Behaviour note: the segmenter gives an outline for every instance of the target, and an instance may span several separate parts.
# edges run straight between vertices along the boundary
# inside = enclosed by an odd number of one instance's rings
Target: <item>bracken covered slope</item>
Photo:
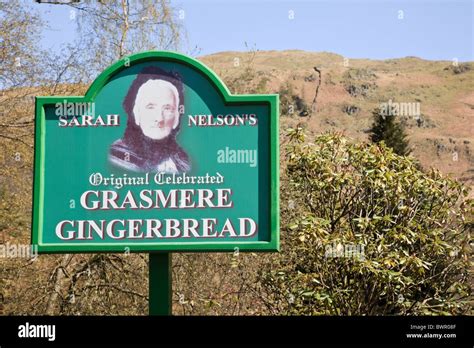
[[[434,167],[446,174],[451,174],[471,187],[474,183],[474,62],[458,63],[454,61],[429,61],[414,57],[387,60],[347,59],[340,55],[324,52],[308,52],[296,50],[283,51],[223,52],[198,58],[222,77],[232,91],[237,92],[230,82],[244,76],[245,68],[255,72],[255,77],[245,91],[257,91],[263,93],[278,93],[285,89],[302,99],[310,111],[306,116],[296,104],[290,115],[281,115],[281,129],[301,124],[314,134],[330,130],[341,131],[354,139],[368,139],[367,133],[372,121],[371,111],[385,103],[398,103],[400,120],[405,122],[413,155],[420,160],[423,167]],[[319,75],[315,68],[321,72],[321,82],[315,105],[313,103]]]

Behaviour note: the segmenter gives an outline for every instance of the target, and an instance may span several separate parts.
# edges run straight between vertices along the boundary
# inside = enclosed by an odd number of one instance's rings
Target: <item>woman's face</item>
[[[135,122],[141,129],[145,136],[157,140],[163,139],[169,135],[173,129],[177,127],[179,120],[179,115],[177,112],[177,107],[179,103],[177,90],[170,82],[163,80],[149,80],[138,89],[133,111],[135,116]]]

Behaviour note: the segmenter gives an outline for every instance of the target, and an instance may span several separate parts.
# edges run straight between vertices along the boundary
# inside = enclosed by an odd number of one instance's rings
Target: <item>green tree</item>
[[[465,222],[466,214],[473,209],[473,201],[464,199],[468,193],[464,186],[434,170],[428,174],[418,170],[413,158],[399,155],[384,145],[351,143],[344,137],[334,134],[321,135],[311,142],[305,142],[302,129],[290,130],[286,176],[282,180],[282,251],[260,273],[261,294],[270,312],[276,314],[333,315],[437,315],[461,314],[470,311],[471,290],[469,284],[469,229]]]
[[[395,153],[405,156],[411,152],[403,124],[395,121],[395,116],[377,107],[373,112],[374,121],[370,130],[370,138],[372,142],[377,143],[383,141],[385,144],[393,149]]]

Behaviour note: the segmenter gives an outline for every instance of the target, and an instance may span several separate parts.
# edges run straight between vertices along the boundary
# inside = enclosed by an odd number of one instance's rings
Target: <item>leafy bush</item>
[[[317,137],[313,142],[306,142],[301,129],[289,131],[287,178],[283,180],[282,195],[283,239],[281,254],[260,272],[261,293],[271,313],[317,315],[440,314],[444,315],[466,313],[469,309],[470,289],[468,281],[468,253],[470,233],[464,219],[466,214],[473,206],[472,200],[461,201],[467,194],[467,189],[454,180],[442,176],[436,171],[425,173],[419,170],[413,158],[400,156],[384,145],[352,143],[342,136],[328,133]]]

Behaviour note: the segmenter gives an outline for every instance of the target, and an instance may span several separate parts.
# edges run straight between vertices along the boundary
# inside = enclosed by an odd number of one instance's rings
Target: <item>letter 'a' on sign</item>
[[[279,251],[279,193],[278,95],[232,95],[217,75],[199,61],[177,53],[161,51],[149,51],[130,56],[116,63],[100,74],[83,97],[53,96],[36,97],[34,189],[32,240],[40,252],[118,252],[235,251]]]

